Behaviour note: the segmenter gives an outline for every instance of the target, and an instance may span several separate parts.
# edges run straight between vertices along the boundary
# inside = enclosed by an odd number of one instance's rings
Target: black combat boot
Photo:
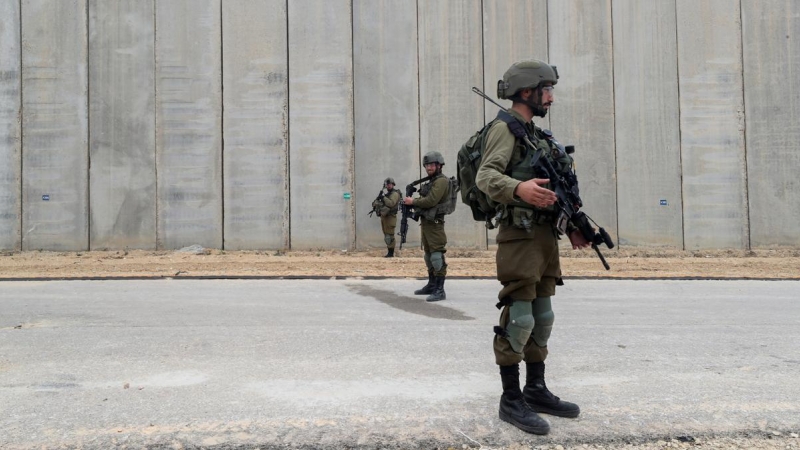
[[[509,366],[500,366],[500,371],[503,388],[503,393],[500,400],[499,411],[499,418],[515,426],[524,431],[535,434],[543,435],[548,433],[550,429],[549,423],[533,411],[525,401],[520,390],[519,377],[519,366],[516,364]]]
[[[579,406],[573,403],[562,401],[548,390],[544,380],[544,371],[545,367],[544,362],[539,362],[535,363],[526,363],[526,384],[523,390],[524,399],[527,403],[534,411],[553,415],[561,417],[574,418],[578,416],[580,412]]]
[[[389,248],[387,253],[384,257],[388,258],[393,257],[394,257],[394,248]]]
[[[433,302],[447,299],[446,298],[446,294],[444,290],[444,286],[445,276],[435,276],[434,279],[434,287],[433,291],[426,299],[427,302]]]
[[[428,282],[425,286],[420,289],[414,291],[414,295],[428,295],[434,292],[435,285],[433,273],[433,270],[428,270]]]

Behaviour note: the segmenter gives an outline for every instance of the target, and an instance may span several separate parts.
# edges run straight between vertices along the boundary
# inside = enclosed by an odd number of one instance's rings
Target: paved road
[[[116,446],[207,446],[219,448],[365,448],[502,447],[514,444],[634,442],[665,437],[727,435],[758,431],[798,432],[800,422],[800,281],[569,281],[555,299],[556,325],[550,344],[549,386],[557,395],[582,405],[582,415],[574,420],[551,417],[552,433],[546,437],[526,435],[496,418],[500,384],[490,345],[498,314],[494,306],[497,282],[484,280],[448,282],[448,301],[431,304],[408,294],[421,283],[415,280],[163,280],[155,281],[65,281],[0,283],[0,448],[31,448],[47,445],[92,448]]]

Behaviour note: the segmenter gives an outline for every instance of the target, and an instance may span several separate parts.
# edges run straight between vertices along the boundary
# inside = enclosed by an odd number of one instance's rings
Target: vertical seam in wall
[[[158,113],[159,109],[158,100],[158,83],[157,60],[157,0],[150,0],[153,7],[153,60],[154,102],[154,163],[155,185],[155,248],[160,250],[159,229],[159,187],[158,164]]]
[[[545,24],[546,32],[545,34],[547,39],[546,46],[547,51],[546,58],[547,63],[552,65],[551,59],[551,55],[550,46],[551,38],[549,32],[550,29],[549,24],[550,19],[549,14],[549,0],[545,0]],[[551,129],[553,128],[552,123],[553,119],[553,115],[552,111],[546,119],[546,126]]]
[[[486,92],[486,77],[485,70],[486,72],[485,51],[485,32],[486,27],[485,23],[486,19],[484,1],[481,0],[480,4],[481,20],[481,79],[481,86],[484,92]],[[484,243],[483,248],[484,250],[488,249],[488,229],[483,226]],[[486,109],[485,102],[481,101],[482,121],[485,127],[486,121]]]
[[[611,69],[612,75],[611,80],[613,121],[614,121],[612,129],[613,135],[614,165],[614,180],[615,202],[616,236],[619,249],[620,245],[619,200],[618,154],[617,147],[616,124],[616,81],[615,72],[614,31],[613,8],[613,0],[608,0],[609,4],[609,19],[611,35]]]
[[[85,16],[86,22],[85,26],[86,34],[86,73],[87,79],[86,88],[87,140],[86,154],[87,168],[87,183],[85,192],[87,204],[86,207],[87,232],[86,239],[86,250],[92,250],[91,243],[91,149],[91,116],[90,112],[91,86],[91,77],[90,66],[91,62],[89,40],[90,40],[89,17],[89,12],[90,0],[86,0],[85,11]]]
[[[224,111],[225,107],[224,98],[224,33],[223,27],[224,22],[223,15],[224,11],[223,4],[223,0],[220,0],[220,87],[221,91],[220,102],[220,174],[221,185],[220,189],[221,211],[221,246],[224,251],[225,247],[225,161],[224,152],[225,148],[224,139]]]
[[[740,59],[742,66],[742,112],[743,116],[742,121],[742,127],[743,149],[744,165],[743,169],[744,179],[743,187],[744,193],[744,205],[745,247],[748,251],[752,249],[751,225],[750,216],[749,189],[748,164],[746,114],[745,91],[744,73],[745,69],[745,64],[744,59],[745,55],[744,50],[744,28],[742,6],[742,1],[739,2]]]
[[[417,69],[417,95],[418,105],[417,103],[418,113],[417,117],[418,121],[418,136],[417,159],[416,164],[418,172],[419,178],[422,178],[420,165],[421,159],[422,143],[421,114],[422,110],[421,103],[421,85],[420,76],[421,68],[419,39],[420,33],[419,6],[419,0],[416,0],[415,4],[416,10],[416,47]]]
[[[291,187],[290,170],[291,161],[290,156],[291,152],[290,119],[290,99],[291,95],[290,90],[290,37],[289,28],[290,24],[289,17],[289,0],[286,0],[285,4],[286,12],[286,111],[285,122],[286,126],[285,133],[285,158],[286,164],[285,173],[284,194],[286,199],[285,214],[286,212],[285,223],[284,248],[291,249]]]
[[[550,19],[549,14],[549,0],[545,0],[545,22],[547,42],[546,48],[547,52],[546,58],[549,64],[550,62],[550,38],[549,29],[550,31],[549,23]]]
[[[23,187],[24,189],[23,178],[24,163],[23,152],[24,144],[23,119],[24,113],[23,80],[23,59],[22,55],[23,51],[22,40],[22,0],[19,0],[19,63],[20,70],[19,81],[19,97],[20,101],[19,108],[19,121],[20,127],[19,136],[20,142],[19,159],[20,157],[19,165],[20,169],[19,176],[19,207],[17,208],[19,216],[19,250],[23,251]]]
[[[350,0],[350,7],[351,29],[351,88],[350,96],[351,106],[351,118],[350,127],[351,141],[350,164],[350,188],[352,193],[349,206],[351,212],[350,237],[349,250],[355,250],[356,246],[356,191],[355,160],[356,156],[355,149],[355,89],[355,67],[354,60],[355,56],[354,47],[354,13],[353,0]]]
[[[680,52],[678,32],[678,9],[677,0],[674,0],[674,8],[675,26],[674,31],[676,47],[676,82],[678,121],[678,130],[679,140],[678,144],[679,150],[679,175],[681,199],[681,228],[682,250],[686,250],[685,223],[686,209],[684,195],[683,156],[682,128],[681,123],[682,113],[681,109],[680,80]]]

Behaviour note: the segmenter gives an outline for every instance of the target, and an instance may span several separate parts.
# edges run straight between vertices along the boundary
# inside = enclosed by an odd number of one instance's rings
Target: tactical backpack
[[[460,189],[459,183],[456,177],[447,178],[449,189],[447,197],[438,204],[431,208],[421,211],[419,214],[429,220],[433,220],[437,217],[450,214],[455,211],[458,200],[458,193]],[[428,184],[424,185],[422,189],[420,189],[420,194],[424,196],[428,194],[433,182],[432,179]]]
[[[439,205],[441,215],[442,214],[449,215],[455,211],[458,200],[460,188],[460,183],[455,176],[448,178],[449,188],[448,200],[444,203]]]
[[[491,222],[496,213],[496,204],[483,192],[476,186],[476,176],[482,160],[482,156],[485,150],[485,136],[494,121],[491,121],[469,138],[462,146],[457,155],[457,181],[459,188],[462,202],[470,207],[474,220],[486,222],[488,229],[494,228]]]

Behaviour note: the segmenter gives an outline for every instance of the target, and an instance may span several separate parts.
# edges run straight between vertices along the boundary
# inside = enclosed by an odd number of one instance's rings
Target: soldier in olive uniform
[[[445,258],[447,238],[444,227],[444,219],[446,204],[449,200],[450,185],[446,176],[442,174],[442,168],[445,164],[443,156],[438,152],[433,151],[424,155],[422,163],[430,179],[419,188],[420,198],[404,197],[404,204],[413,206],[420,211],[421,236],[424,252],[424,259],[428,272],[428,283],[422,288],[414,292],[415,295],[428,295],[425,301],[432,302],[446,299],[444,286],[447,270],[447,266]]]
[[[499,411],[500,418],[527,432],[545,434],[549,432],[549,424],[537,412],[564,417],[577,417],[580,412],[578,405],[561,400],[549,391],[544,381],[544,361],[548,354],[547,344],[554,322],[551,300],[557,285],[562,285],[557,233],[554,227],[556,197],[549,184],[549,179],[536,177],[531,165],[531,155],[538,152],[528,151],[522,141],[513,135],[507,122],[498,119],[493,122],[485,137],[485,151],[475,179],[478,188],[499,204],[502,218],[496,240],[498,245],[496,257],[497,277],[503,286],[499,294],[498,308],[502,307],[499,327],[495,327],[494,350],[496,361],[500,368],[503,390]],[[521,125],[543,158],[548,158],[558,171],[573,166],[571,157],[548,142],[546,132],[534,125],[531,118],[545,116],[554,99],[553,91],[558,78],[556,67],[539,60],[517,62],[510,67],[498,84],[498,97],[512,100],[513,104],[509,112]],[[573,248],[583,248],[590,245],[572,225],[568,223],[567,232]],[[527,373],[525,387],[520,389],[519,364],[525,360]]]
[[[395,188],[395,182],[393,178],[387,177],[384,181],[384,186],[385,190],[372,204],[374,210],[380,218],[382,230],[388,251],[385,257],[394,257],[395,245],[395,232],[397,221],[398,204],[402,196],[401,192]]]

